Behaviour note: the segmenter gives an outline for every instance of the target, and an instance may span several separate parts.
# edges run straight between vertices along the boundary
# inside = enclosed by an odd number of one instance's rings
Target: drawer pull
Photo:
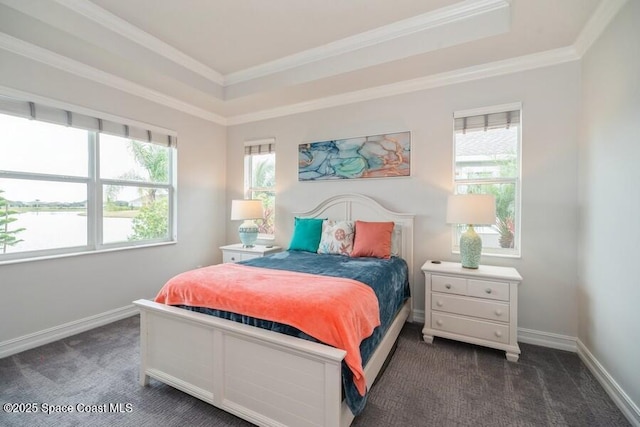
[[[502,332],[500,331],[495,331],[495,336],[499,338],[500,337],[502,337]]]
[[[443,302],[440,300],[439,299],[436,303],[436,304],[438,307],[442,307],[443,306]]]
[[[231,257],[231,261],[235,261],[235,257]]]
[[[487,288],[486,290],[485,288],[485,292],[488,294],[491,294],[492,293],[492,289],[491,288]]]
[[[443,325],[443,321],[441,320],[437,320],[436,323],[438,326],[442,326]]]
[[[496,309],[495,311],[495,315],[497,316],[501,316],[503,313],[503,311],[499,309]]]
[[[448,283],[446,285],[445,283],[445,288],[447,289],[451,289],[452,285]]]

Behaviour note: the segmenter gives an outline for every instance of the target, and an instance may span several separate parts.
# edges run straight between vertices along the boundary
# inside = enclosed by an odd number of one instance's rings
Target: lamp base
[[[482,245],[481,237],[475,232],[473,225],[469,224],[466,232],[460,236],[460,244],[461,264],[463,268],[476,269],[478,268],[481,255]]]
[[[242,243],[243,247],[248,248],[254,247],[254,245],[257,239],[259,230],[258,226],[251,220],[246,220],[238,227],[239,236]]]

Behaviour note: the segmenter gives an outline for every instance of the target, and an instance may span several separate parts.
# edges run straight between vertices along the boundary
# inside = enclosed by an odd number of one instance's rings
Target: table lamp
[[[254,221],[256,219],[260,219],[264,217],[262,200],[244,199],[242,200],[232,200],[231,213],[231,220],[243,220],[244,222],[240,225],[238,230],[240,239],[242,243],[243,247],[253,247],[258,235],[259,230]]]
[[[496,223],[495,198],[493,195],[480,194],[462,194],[458,195],[449,195],[447,203],[447,211],[446,222],[450,224],[468,224],[468,230],[460,236],[460,250],[462,267],[466,268],[477,269],[479,265],[482,247],[482,242],[481,238],[475,231],[473,225],[491,225]]]

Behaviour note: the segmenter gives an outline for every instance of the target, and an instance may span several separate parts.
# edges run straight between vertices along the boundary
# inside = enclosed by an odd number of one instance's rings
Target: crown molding
[[[179,50],[104,9],[88,0],[53,0],[57,3],[71,10],[190,71],[195,73],[214,83],[224,87],[271,75],[308,64],[324,60],[361,49],[380,44],[399,38],[408,36],[440,26],[510,7],[510,0],[465,0],[459,3],[371,30],[302,52],[232,73],[225,75],[211,68]]]
[[[210,81],[224,87],[225,79],[222,74],[189,56],[177,49],[113,14],[91,2],[87,0],[54,0],[59,4],[126,38],[175,63],[205,78]]]
[[[404,37],[454,22],[511,7],[507,0],[467,0],[457,4],[403,20],[348,37],[311,49],[229,74],[225,75],[225,85],[228,86],[267,76],[312,63],[317,62]]]
[[[605,30],[613,19],[627,2],[627,0],[603,0],[599,5],[586,24],[575,41],[574,45],[580,57],[584,55]]]
[[[106,72],[74,60],[51,51],[0,32],[0,48],[75,75],[122,91],[174,109],[222,125],[226,125],[228,121],[224,117],[173,97]]]
[[[535,69],[564,63],[581,59],[573,46],[557,49],[460,69],[456,70],[376,87],[332,96],[262,111],[229,117],[227,119],[227,125],[236,125],[328,108],[392,96],[461,83]]]
[[[0,32],[0,48],[40,62],[73,74],[174,109],[225,126],[236,125],[328,108],[461,83],[539,68],[579,60],[602,33],[622,7],[626,4],[627,0],[604,0],[596,10],[574,43],[570,46],[456,70],[361,90],[341,94],[235,116],[225,117],[149,88],[92,67]],[[64,5],[93,5],[87,0],[55,0]],[[480,2],[486,7],[496,7],[505,1],[488,0]],[[418,28],[415,22],[410,26],[404,26],[404,33],[398,27],[395,34],[404,34],[411,28]],[[440,15],[441,23],[448,19],[454,19],[454,13]],[[463,3],[471,8],[473,2],[467,1]],[[462,10],[457,10],[459,17],[463,14]],[[466,9],[467,17],[471,13],[470,9]],[[386,36],[391,37],[392,32],[387,32]],[[435,25],[433,18],[430,25]]]
[[[0,48],[20,55],[70,73],[174,109],[224,126],[235,125],[269,119],[376,99],[481,79],[574,61],[580,59],[576,49],[572,46],[479,65],[442,73],[342,94],[236,116],[225,117],[146,87],[79,62],[0,32]]]

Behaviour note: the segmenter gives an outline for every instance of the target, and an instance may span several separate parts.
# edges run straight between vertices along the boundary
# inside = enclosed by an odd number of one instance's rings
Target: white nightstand
[[[233,244],[220,247],[223,254],[223,263],[233,263],[263,256],[281,251],[282,247],[276,246],[269,247],[262,245],[256,245],[253,247],[247,248],[240,244]]]
[[[428,261],[422,267],[425,277],[425,323],[422,333],[425,342],[432,343],[434,336],[457,340],[504,350],[509,361],[516,362],[521,352],[517,342],[517,290],[522,278],[516,269],[511,268],[480,265],[478,269],[465,269],[458,263],[447,262],[435,263]]]

